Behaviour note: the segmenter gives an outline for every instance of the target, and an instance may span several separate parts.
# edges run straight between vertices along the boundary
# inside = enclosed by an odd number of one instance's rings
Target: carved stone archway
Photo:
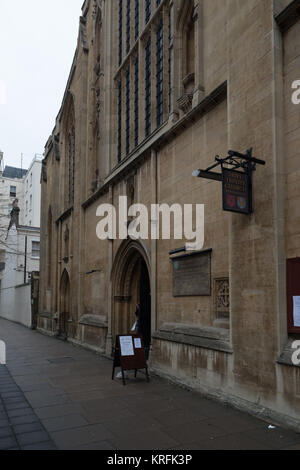
[[[151,286],[150,281],[151,277],[151,273],[149,257],[147,250],[141,242],[130,240],[126,240],[120,247],[115,257],[113,266],[111,279],[112,283],[112,329],[113,345],[115,340],[115,336],[119,334],[129,334],[136,318],[135,315],[136,304],[144,300],[140,298],[141,294],[141,282],[148,284],[149,296],[149,304],[147,310],[149,317],[149,339],[151,336]]]

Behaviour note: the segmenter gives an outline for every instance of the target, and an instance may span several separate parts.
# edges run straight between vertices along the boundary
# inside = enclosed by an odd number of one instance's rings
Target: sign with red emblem
[[[248,174],[239,171],[223,168],[222,172],[223,194],[223,209],[227,211],[239,213],[248,214],[252,213],[252,201],[251,194],[252,194],[250,178]]]

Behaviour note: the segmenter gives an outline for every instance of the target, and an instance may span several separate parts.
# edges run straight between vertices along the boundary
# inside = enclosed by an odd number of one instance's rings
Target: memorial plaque
[[[223,168],[223,180],[223,209],[226,211],[241,213],[246,214],[250,214],[252,211],[251,189],[250,178],[248,174],[239,171]]]
[[[173,297],[190,296],[211,296],[211,250],[209,251],[176,257],[172,259],[173,263]]]

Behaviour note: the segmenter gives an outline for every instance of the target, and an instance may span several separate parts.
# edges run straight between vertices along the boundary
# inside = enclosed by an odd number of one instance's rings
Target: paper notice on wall
[[[120,342],[121,352],[121,356],[134,356],[134,351],[132,337],[130,336],[120,336]]]
[[[140,338],[136,338],[135,337],[134,342],[135,349],[141,349],[142,347],[141,340]]]
[[[296,327],[300,327],[300,296],[294,296],[293,299],[293,312],[294,326]]]

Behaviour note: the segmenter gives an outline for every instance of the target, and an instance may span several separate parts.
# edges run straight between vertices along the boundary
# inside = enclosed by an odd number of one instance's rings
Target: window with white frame
[[[39,259],[40,257],[40,242],[38,241],[32,241],[32,258]]]
[[[10,197],[11,197],[15,198],[17,194],[17,187],[15,186],[10,186]]]

